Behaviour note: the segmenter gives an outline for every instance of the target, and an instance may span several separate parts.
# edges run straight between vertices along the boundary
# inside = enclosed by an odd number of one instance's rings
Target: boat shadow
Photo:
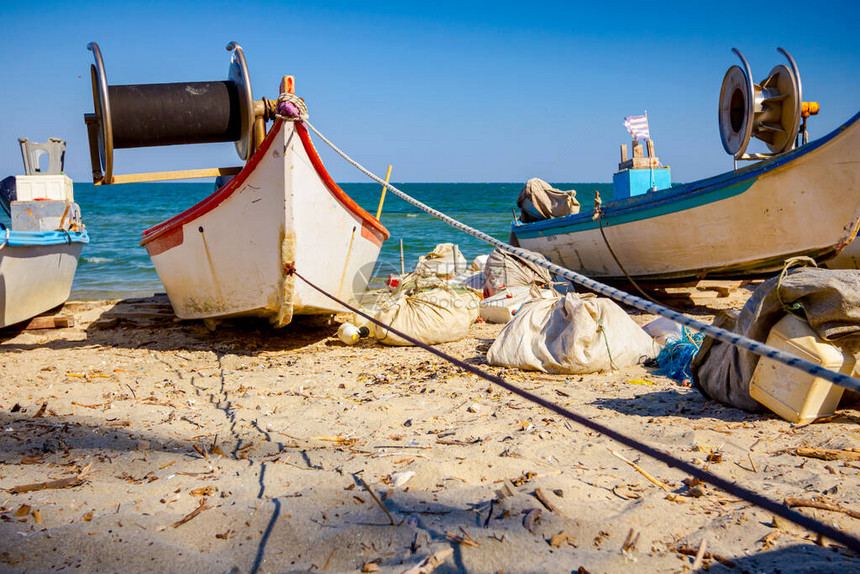
[[[72,301],[58,311],[74,318],[75,330],[55,329],[26,331],[23,326],[0,329],[0,341],[4,349],[23,351],[35,348],[65,350],[94,345],[117,348],[144,349],[163,351],[196,350],[249,356],[261,353],[297,350],[316,344],[336,335],[337,325],[331,316],[296,316],[289,325],[276,329],[264,318],[240,318],[219,320],[212,330],[199,320],[180,321],[175,315],[166,296],[158,294],[151,297],[138,297],[106,302]],[[15,339],[32,332],[36,339],[25,337],[19,342]],[[86,334],[84,338],[72,335],[81,330]]]
[[[606,409],[613,410],[621,414],[645,417],[655,417],[672,416],[693,419],[718,419],[727,422],[751,422],[776,417],[767,413],[751,413],[710,400],[695,389],[680,388],[676,390],[662,390],[650,392],[644,392],[633,397],[609,397],[597,399],[590,404]]]

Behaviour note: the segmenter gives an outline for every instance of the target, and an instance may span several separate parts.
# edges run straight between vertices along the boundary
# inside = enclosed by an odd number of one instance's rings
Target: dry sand
[[[677,551],[707,543],[703,566],[714,572],[860,572],[860,559],[766,513],[717,490],[686,487],[684,474],[553,415],[415,348],[387,348],[366,341],[350,348],[337,341],[334,325],[304,320],[276,332],[257,322],[230,323],[211,333],[198,322],[174,322],[163,298],[135,302],[72,302],[65,309],[76,318],[76,328],[2,334],[0,347],[0,572],[223,572],[360,571],[403,572],[436,553],[442,560],[435,572],[661,572],[689,571],[695,558]],[[860,412],[846,408],[831,422],[798,427],[773,416],[752,415],[708,401],[701,394],[639,367],[588,376],[554,376],[485,367],[485,351],[501,327],[476,323],[468,338],[439,348],[576,411],[779,501],[789,496],[824,499],[860,511],[859,462],[818,460],[793,455],[795,447],[860,448]],[[860,520],[843,513],[803,508],[804,512],[860,537]],[[62,479],[73,486],[16,493],[13,487]],[[613,449],[668,486],[668,493],[614,455]],[[357,476],[382,498],[391,518],[375,503]],[[534,496],[542,491],[553,512]]]

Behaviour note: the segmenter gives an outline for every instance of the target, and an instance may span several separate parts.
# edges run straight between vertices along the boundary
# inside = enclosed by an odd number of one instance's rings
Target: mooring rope
[[[422,342],[380,321],[322,289],[306,278],[293,266],[288,266],[287,273],[296,276],[310,287],[343,307],[420,348],[431,353],[456,366],[503,388],[520,397],[552,411],[565,418],[606,436],[624,445],[719,488],[726,492],[811,531],[839,543],[856,552],[860,552],[860,539],[820,522],[786,506],[730,481],[635,439],[514,385],[497,376],[493,375]]]
[[[603,225],[603,213],[602,204],[599,193],[600,192],[596,192],[594,212],[594,217],[597,221],[603,241],[613,259],[625,276],[628,281],[644,298],[653,303],[664,306],[673,311],[678,311],[674,308],[664,304],[647,294],[629,274],[614,251],[605,233]]]
[[[617,300],[623,303],[647,312],[659,315],[711,336],[718,340],[746,349],[754,353],[806,372],[848,389],[860,392],[860,381],[847,375],[828,370],[815,363],[795,356],[762,343],[714,326],[697,321],[682,314],[604,284],[578,273],[545,260],[528,250],[512,246],[485,233],[464,224],[417,200],[375,175],[355,161],[331,142],[306,119],[302,122],[309,128],[340,156],[370,178],[386,188],[398,197],[455,228],[496,247],[514,254],[521,258],[546,268],[553,273],[576,283],[593,291]]]

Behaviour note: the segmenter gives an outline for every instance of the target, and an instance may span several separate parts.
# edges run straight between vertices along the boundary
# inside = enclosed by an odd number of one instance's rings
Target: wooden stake
[[[376,215],[376,219],[379,220],[383,206],[387,188],[386,186],[383,186],[379,204],[378,209]],[[389,181],[392,169],[392,165],[388,166],[387,174],[385,179],[386,185]]]
[[[565,516],[543,491],[539,486],[534,492],[536,498],[550,511],[559,515]]]
[[[703,539],[693,562],[691,566],[691,570],[695,571],[699,570],[702,566],[703,561],[705,557],[705,553],[707,544],[707,539]]]
[[[236,175],[241,171],[242,167],[227,167],[223,168],[198,169],[174,171],[131,174],[119,175],[114,175],[110,182],[102,180],[94,182],[94,185],[98,185],[165,181],[182,179],[215,177],[223,175]]]

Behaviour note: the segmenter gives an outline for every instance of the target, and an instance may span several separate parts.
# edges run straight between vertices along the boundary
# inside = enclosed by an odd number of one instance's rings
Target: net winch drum
[[[98,44],[88,43],[88,49],[93,52],[94,62],[91,66],[94,108],[94,113],[84,115],[88,126],[93,168],[93,178],[96,183],[113,183],[113,153],[115,149],[220,142],[234,142],[239,156],[245,162],[253,154],[254,105],[247,66],[242,48],[234,41],[225,47],[232,52],[227,81],[220,81],[125,85],[108,85],[103,60]]]
[[[737,48],[731,49],[740,59],[743,67],[735,65],[727,71],[722,84],[719,102],[719,124],[721,139],[725,151],[738,159],[755,159],[744,155],[752,136],[765,143],[774,156],[793,149],[800,127],[802,112],[802,86],[797,66],[791,55],[781,47],[777,49],[786,59],[790,65],[780,64],[773,68],[768,77],[758,84],[753,83],[751,70],[747,60]]]

